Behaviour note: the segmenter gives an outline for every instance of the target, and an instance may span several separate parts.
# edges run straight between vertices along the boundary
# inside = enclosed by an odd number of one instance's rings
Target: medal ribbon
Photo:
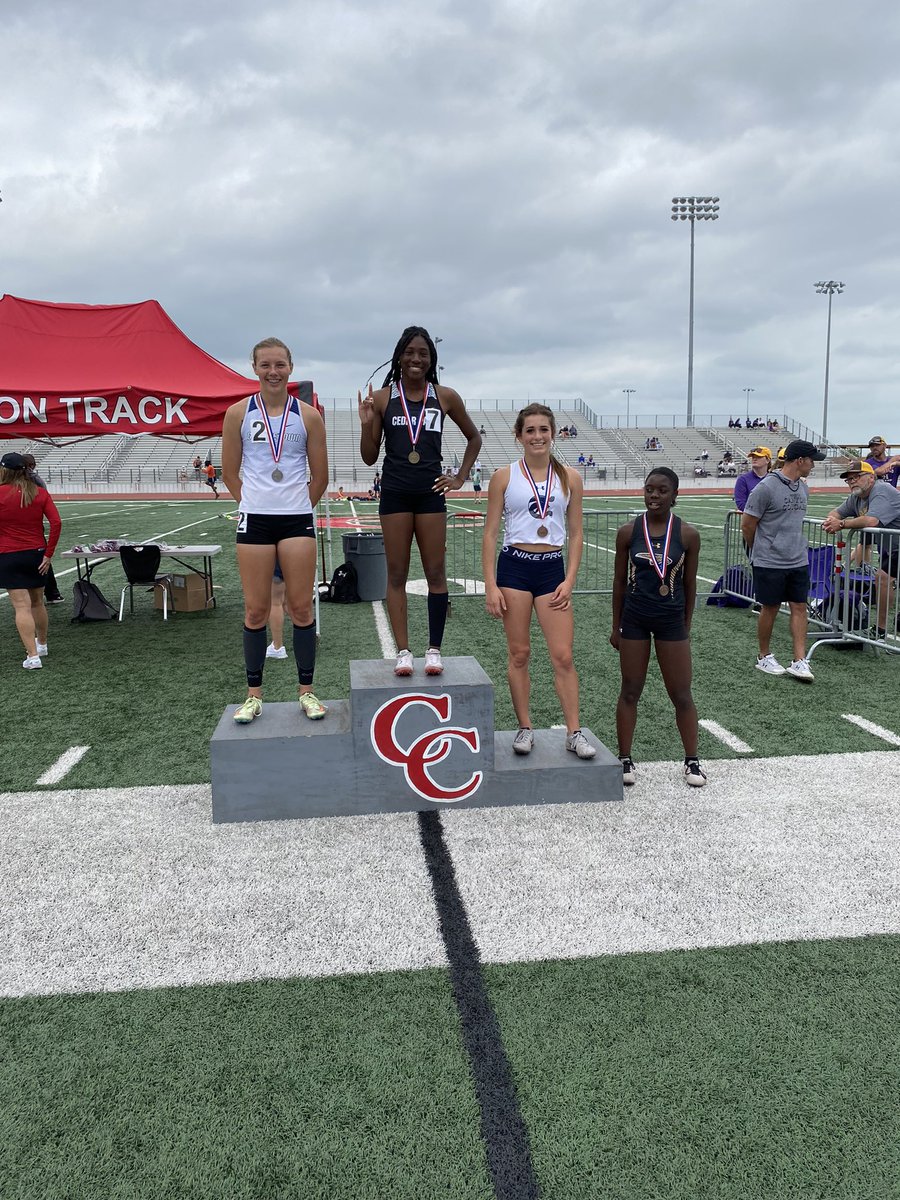
[[[428,397],[430,385],[426,383],[426,387],[422,410],[417,423],[412,419],[404,393],[402,383],[398,380],[397,385],[402,408],[406,419],[409,436],[414,451],[424,426],[424,415]]]
[[[535,481],[524,459],[521,459],[520,464],[533,492],[539,513],[539,519],[542,523],[546,520],[549,507],[554,476],[552,463],[548,462],[548,469],[545,494],[542,501]]]
[[[258,394],[257,398],[264,421],[264,426],[274,461],[277,465],[282,454],[285,439],[287,423],[293,400],[289,393],[281,418],[281,423],[277,439],[274,438],[271,422],[262,395]]]
[[[674,518],[674,514],[670,513],[665,534],[661,566],[657,559],[652,545],[652,541],[649,532],[646,512],[642,518],[645,543],[649,552],[655,570],[661,582],[665,583],[665,577],[668,560],[668,555],[672,534]]]

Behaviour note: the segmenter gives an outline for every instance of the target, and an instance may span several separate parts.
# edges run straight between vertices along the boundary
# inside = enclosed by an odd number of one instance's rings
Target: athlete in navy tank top
[[[456,391],[438,383],[436,346],[425,328],[414,326],[405,329],[394,350],[389,371],[381,388],[375,391],[369,383],[366,397],[358,392],[358,410],[361,427],[360,452],[366,465],[377,463],[383,438],[386,452],[382,475],[379,508],[388,574],[387,609],[398,653],[394,670],[399,677],[412,675],[414,663],[409,647],[406,586],[412,541],[415,536],[428,586],[429,645],[425,657],[425,674],[438,676],[443,669],[440,651],[449,604],[446,575],[446,494],[463,486],[481,448],[481,437]],[[442,466],[442,436],[446,416],[456,424],[467,440],[459,474],[446,473]]]
[[[690,630],[696,594],[696,580],[700,541],[697,531],[672,513],[678,495],[678,476],[668,468],[659,468],[649,473],[644,482],[644,515],[620,527],[617,534],[610,643],[619,653],[622,682],[616,710],[618,752],[623,768],[623,781],[627,786],[637,781],[632,751],[638,704],[645,683],[653,638],[658,663],[669,696],[675,708],[676,722],[684,749],[683,779],[691,786],[703,786],[707,780],[698,760],[698,718],[691,691],[692,672]]]

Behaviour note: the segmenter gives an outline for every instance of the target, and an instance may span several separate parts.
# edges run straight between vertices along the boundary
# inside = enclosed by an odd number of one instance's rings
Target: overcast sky
[[[864,440],[876,432],[899,443],[900,225],[900,8],[890,0],[683,0],[453,0],[447,3],[171,0],[136,7],[106,0],[3,2],[0,131],[0,291],[36,299],[100,304],[157,298],[193,341],[242,372],[252,343],[273,333],[293,347],[297,377],[312,377],[321,397],[350,396],[392,349],[404,325],[418,322],[442,339],[443,378],[466,398],[582,397],[601,413],[624,412],[623,388],[634,388],[631,413],[686,412],[690,225],[670,218],[673,195],[719,195],[720,219],[696,225],[694,412],[745,415],[747,386],[752,415],[787,413],[821,431],[828,301],[813,285],[830,278],[847,284],[833,305],[828,431],[833,438]]]

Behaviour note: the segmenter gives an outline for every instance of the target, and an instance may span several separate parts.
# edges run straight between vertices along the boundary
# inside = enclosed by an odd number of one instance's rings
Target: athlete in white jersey
[[[323,718],[326,711],[313,692],[316,643],[313,597],[316,562],[316,533],[313,512],[327,485],[328,467],[324,421],[317,410],[289,395],[287,385],[293,366],[290,350],[279,339],[267,338],[253,349],[253,370],[260,382],[260,392],[229,407],[224,418],[222,441],[222,475],[240,510],[235,546],[245,605],[243,642],[249,696],[233,716],[238,723],[248,723],[262,712],[262,677],[267,648],[266,623],[270,612],[272,579],[277,560],[285,581],[285,601],[293,623],[293,646],[298,671],[300,707],[309,719]]]
[[[548,647],[556,686],[567,729],[566,748],[582,759],[592,759],[596,753],[581,730],[579,716],[579,683],[573,660],[574,627],[571,597],[583,549],[582,507],[583,487],[581,475],[552,454],[556,422],[549,407],[534,403],[519,412],[513,432],[523,451],[523,459],[497,470],[490,479],[482,552],[487,612],[503,620],[508,644],[508,681],[519,728],[512,745],[517,754],[528,754],[535,743],[530,712],[530,634],[532,611],[536,613]],[[502,516],[506,526],[503,547],[497,562],[496,551]],[[564,562],[562,548],[568,539],[568,567]]]

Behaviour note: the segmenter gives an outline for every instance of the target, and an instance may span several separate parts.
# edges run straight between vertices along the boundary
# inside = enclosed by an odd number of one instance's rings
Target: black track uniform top
[[[660,595],[659,589],[663,582],[655,569],[645,541],[643,523],[641,517],[635,518],[629,553],[629,570],[626,591],[626,604],[634,611],[648,616],[665,612],[684,612],[683,570],[685,561],[685,551],[681,536],[681,518],[673,516],[672,534],[665,570],[665,583],[669,589],[667,596]],[[663,538],[650,538],[659,564],[664,542]]]
[[[383,418],[385,453],[382,471],[382,491],[414,493],[428,493],[432,491],[435,480],[442,472],[442,432],[444,415],[433,384],[429,383],[424,402],[410,402],[407,397],[407,407],[416,429],[421,421],[425,423],[415,447],[420,456],[419,463],[410,463],[408,457],[413,448],[397,385],[393,383]]]

